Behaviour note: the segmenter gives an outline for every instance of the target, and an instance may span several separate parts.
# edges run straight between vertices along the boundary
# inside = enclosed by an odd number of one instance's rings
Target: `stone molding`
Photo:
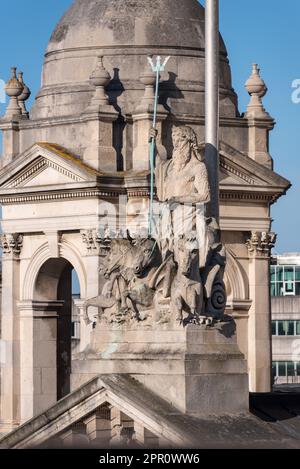
[[[79,177],[75,174],[59,165],[45,158],[42,158],[38,161],[34,161],[34,163],[28,170],[28,168],[17,178],[12,181],[9,185],[3,187],[11,188],[15,188],[25,182],[27,182],[38,174],[43,170],[48,167],[52,168],[64,175],[68,177],[76,182],[82,182],[83,178]]]
[[[38,318],[42,319],[49,318],[58,318],[58,313],[63,306],[65,301],[52,300],[54,301],[22,301],[17,303],[18,308],[20,312],[20,318]]]
[[[36,278],[43,264],[52,257],[49,248],[48,242],[45,242],[33,253],[25,275],[24,276],[24,283],[22,286],[22,292],[21,299],[24,301],[31,301],[34,296],[34,289]],[[63,240],[59,243],[60,252],[60,256],[70,262],[76,271],[79,279],[80,289],[83,299],[86,295],[86,272],[83,264],[81,260],[81,255],[73,244]]]
[[[229,173],[230,173],[237,176],[246,182],[251,185],[255,185],[255,180],[246,174],[239,170],[235,168],[231,165],[226,162],[224,158],[223,159],[221,155],[220,162],[220,167]]]

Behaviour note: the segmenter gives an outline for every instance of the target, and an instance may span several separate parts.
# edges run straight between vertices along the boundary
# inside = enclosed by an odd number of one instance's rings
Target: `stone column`
[[[41,413],[45,409],[56,403],[57,399],[57,326],[58,312],[64,303],[56,301],[46,302],[35,302],[27,301],[19,303],[20,319],[20,419],[22,423]]]
[[[0,396],[1,400],[0,427],[0,432],[6,433],[13,429],[15,425],[19,425],[20,419],[19,410],[17,404],[17,396],[19,392],[20,379],[19,374],[20,365],[19,352],[19,344],[18,337],[19,323],[17,311],[17,302],[19,298],[19,289],[20,291],[19,278],[20,262],[19,258],[23,241],[23,237],[18,234],[4,234],[1,238],[1,246],[3,250],[2,267],[2,287],[3,291],[1,313],[1,333],[2,353],[3,357],[1,361],[1,389]]]
[[[134,425],[135,439],[137,443],[146,448],[159,448],[160,444],[159,442],[159,438],[157,437],[152,433],[137,422],[134,422]]]
[[[92,340],[91,335],[93,331],[93,322],[97,320],[98,312],[98,308],[89,308],[88,317],[85,313],[83,306],[86,300],[98,296],[100,292],[99,277],[100,258],[99,253],[98,232],[95,228],[94,230],[81,230],[82,242],[82,260],[86,274],[86,287],[85,298],[76,301],[76,305],[80,311],[80,343],[74,354],[75,356],[79,352],[84,352],[91,343]],[[76,361],[76,359],[72,362],[71,385],[71,392],[73,391],[83,384],[81,370],[82,360]]]
[[[86,299],[89,299],[99,295],[99,279],[100,257],[100,240],[97,228],[93,230],[88,230],[88,232],[84,230],[81,232],[82,236],[83,248],[83,258],[86,266],[85,270],[87,274],[86,293]],[[99,311],[95,308],[95,315]]]
[[[273,233],[266,233],[252,232],[251,237],[247,242],[247,246],[249,251],[249,292],[252,303],[249,313],[248,330],[248,363],[250,386],[250,392],[271,392],[271,366],[272,362],[271,341],[271,317],[270,294],[270,249],[274,246],[276,237]]]
[[[134,421],[118,409],[112,406],[111,413],[111,435],[112,437],[110,443],[111,447],[122,447],[129,446],[133,443],[134,439]]]
[[[107,447],[111,438],[111,422],[110,409],[107,407],[103,407],[98,409],[95,413],[85,420],[86,429],[86,433],[90,440],[90,441]]]
[[[74,307],[77,309],[79,318],[79,342],[77,346],[71,350],[73,351],[71,352],[75,353],[80,352],[86,349],[90,342],[90,333],[91,331],[87,324],[87,319],[85,315],[83,305],[84,307],[85,300],[83,299],[77,299],[75,300],[74,301]]]
[[[74,424],[70,429],[61,436],[61,439],[65,448],[69,448],[73,449],[80,448],[85,448],[89,447],[89,440],[86,434],[86,427],[84,423],[83,422],[79,422],[75,424]]]

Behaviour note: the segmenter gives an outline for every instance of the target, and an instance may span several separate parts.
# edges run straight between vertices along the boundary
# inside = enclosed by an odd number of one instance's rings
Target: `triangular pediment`
[[[276,173],[271,169],[260,164],[245,154],[225,143],[221,141],[220,148],[220,183],[221,189],[238,188],[249,190],[257,188],[273,191],[285,192],[290,186],[290,182]]]
[[[47,446],[47,442],[59,437],[63,438],[66,433],[70,434],[74,426],[86,425],[96,413],[98,419],[110,421],[116,417],[116,413],[121,413],[129,424],[126,428],[133,428],[134,423],[148,433],[148,438],[159,440],[161,438],[170,445],[186,445],[190,442],[196,443],[195,437],[188,432],[184,425],[186,417],[165,401],[147,389],[140,383],[128,375],[107,375],[96,377],[65,398],[8,435],[0,440],[0,447],[5,448],[23,449],[35,447]],[[112,430],[110,440],[113,444],[116,435],[113,428],[123,426],[122,421],[115,425],[110,424],[106,427]],[[142,446],[144,442],[136,440],[137,446]],[[110,412],[113,407],[115,412]]]
[[[48,186],[58,186],[66,184],[82,183],[83,182],[97,180],[98,172],[84,163],[77,157],[68,152],[68,151],[57,145],[46,143],[37,143],[20,155],[0,171],[0,187],[3,189],[9,189],[34,188]]]

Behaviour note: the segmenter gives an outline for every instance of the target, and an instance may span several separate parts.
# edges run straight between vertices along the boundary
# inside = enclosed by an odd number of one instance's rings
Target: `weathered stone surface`
[[[39,416],[24,425],[9,435],[0,440],[0,447],[7,448],[53,447],[55,442],[51,443],[56,437],[69,433],[76,423],[78,429],[82,421],[87,422],[86,417],[93,414],[103,404],[114,402],[120,414],[125,409],[130,409],[131,417],[126,419],[133,421],[135,429],[145,430],[149,436],[156,437],[156,444],[165,446],[183,448],[295,448],[298,444],[299,428],[294,427],[294,432],[280,425],[273,429],[271,425],[261,421],[250,414],[240,413],[236,415],[200,416],[194,417],[183,414],[148,390],[144,386],[128,376],[111,375],[110,377],[98,376]],[[142,441],[146,447],[150,447],[149,441]],[[107,449],[107,429],[105,436]],[[115,445],[122,447],[121,441]],[[60,442],[56,439],[56,447]]]
[[[171,56],[166,72],[161,76],[157,149],[164,162],[173,154],[172,128],[179,125],[192,127],[200,143],[204,140],[204,90],[203,9],[196,0],[136,1],[78,0],[64,17],[52,37],[45,60],[42,87],[29,116],[1,120],[0,125],[3,135],[3,161],[0,172],[0,200],[2,205],[3,259],[3,294],[1,318],[1,338],[5,346],[5,361],[1,366],[1,402],[0,431],[6,431],[34,415],[47,405],[47,398],[54,402],[59,394],[68,392],[71,356],[70,347],[70,328],[71,268],[76,270],[80,286],[79,314],[81,338],[77,359],[73,364],[72,388],[99,374],[132,374],[151,386],[161,383],[156,391],[168,397],[165,376],[169,379],[171,400],[181,409],[201,410],[193,390],[188,408],[186,389],[189,381],[191,390],[198,386],[203,390],[212,380],[212,371],[229,379],[219,391],[230,390],[230,375],[235,390],[241,387],[245,373],[244,362],[236,346],[225,338],[194,332],[188,338],[169,321],[177,314],[163,302],[154,330],[141,320],[138,329],[127,325],[92,330],[97,310],[89,309],[92,322],[87,325],[83,313],[83,302],[102,293],[103,278],[97,274],[104,256],[99,232],[108,206],[114,213],[104,221],[117,232],[122,222],[131,227],[140,206],[146,215],[142,227],[147,229],[149,200],[149,175],[146,151],[148,130],[152,111],[145,77],[140,80],[150,53]],[[220,190],[222,239],[214,242],[203,285],[210,287],[224,275],[225,263],[216,262],[216,257],[224,257],[223,244],[228,248],[225,282],[228,295],[227,310],[238,320],[239,344],[248,359],[251,390],[269,391],[270,387],[270,352],[268,288],[267,277],[269,246],[264,235],[270,232],[270,205],[289,188],[289,182],[272,171],[268,148],[268,136],[274,125],[274,120],[240,116],[232,85],[226,51],[222,45],[220,59],[221,74],[220,103]],[[265,244],[262,257],[259,249],[246,249],[256,242],[250,232],[262,234],[258,248]],[[128,203],[120,214],[119,196],[128,197]],[[55,381],[66,373],[66,380],[57,387]],[[241,400],[235,403],[235,412],[245,401],[243,392]],[[60,327],[57,337],[49,333],[49,321],[53,332]],[[199,402],[208,411],[210,403],[205,400]],[[218,265],[221,273],[209,276]],[[185,319],[189,317],[190,308],[187,304]],[[138,114],[140,105],[147,114]],[[103,58],[97,68],[99,54]],[[186,298],[182,292],[180,302]]]
[[[88,79],[94,67],[96,55],[100,53],[104,55],[104,61],[113,78],[108,90],[110,97],[116,97],[124,115],[133,110],[141,99],[143,92],[139,81],[140,73],[144,68],[147,54],[156,54],[159,50],[162,55],[173,55],[168,73],[163,76],[164,95],[171,93],[171,100],[182,114],[192,105],[196,116],[201,108],[201,115],[204,115],[204,8],[195,0],[154,0],[135,1],[105,0],[80,0],[75,2],[58,24],[52,36],[47,49],[43,75],[43,85],[32,114],[35,118],[65,113],[74,114],[84,110],[85,103],[92,94]],[[235,102],[236,98],[232,90],[230,73],[225,46],[221,38],[221,77],[223,97],[230,96],[230,100],[222,105],[222,113],[233,116],[236,114]],[[185,90],[185,99],[177,106],[175,97]],[[59,91],[67,91],[67,95],[61,95]],[[52,107],[54,96],[57,105]],[[126,93],[121,92],[126,88]]]

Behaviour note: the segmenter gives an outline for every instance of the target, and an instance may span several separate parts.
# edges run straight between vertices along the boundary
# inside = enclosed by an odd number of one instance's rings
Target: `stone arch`
[[[58,256],[53,255],[47,242],[42,244],[35,252],[25,273],[20,309],[27,312],[21,314],[31,318],[30,322],[26,319],[24,324],[27,328],[22,345],[24,351],[31,340],[30,347],[32,351],[32,367],[39,378],[38,382],[42,383],[40,388],[32,383],[33,394],[32,398],[33,414],[40,412],[47,406],[46,402],[53,403],[70,393],[71,384],[72,336],[72,321],[73,309],[72,286],[72,271],[75,270],[79,279],[81,297],[84,298],[86,293],[86,272],[80,254],[72,244],[62,240],[58,246]],[[51,382],[45,381],[47,375],[51,375]]]
[[[249,290],[247,278],[242,268],[231,251],[231,250],[227,248],[227,262],[224,280],[225,282],[228,298],[229,302],[237,299],[240,300],[248,300],[248,291]]]
[[[53,258],[49,249],[48,243],[45,243],[39,247],[33,255],[30,263],[25,274],[22,295],[22,300],[25,301],[34,299],[35,295],[35,283],[40,270],[47,260]],[[59,245],[60,251],[60,256],[56,259],[62,258],[70,263],[76,271],[79,280],[81,297],[85,299],[86,293],[86,273],[79,254],[73,245],[63,240]]]

